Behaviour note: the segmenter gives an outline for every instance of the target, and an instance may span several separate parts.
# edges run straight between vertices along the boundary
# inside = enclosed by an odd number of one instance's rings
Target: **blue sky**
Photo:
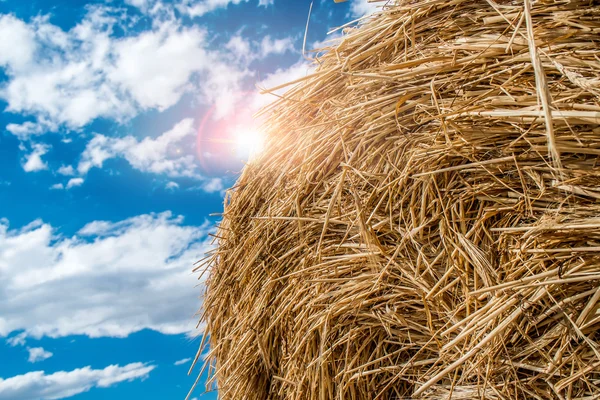
[[[199,344],[196,313],[201,306],[202,283],[191,269],[211,246],[210,234],[219,220],[209,215],[221,211],[224,192],[235,180],[258,137],[252,114],[273,97],[258,95],[256,86],[269,87],[304,76],[314,68],[301,52],[310,1],[268,0],[0,0],[0,164],[0,400],[51,399],[184,399],[198,372],[186,375]],[[327,38],[327,31],[375,9],[364,0],[338,4],[323,0],[314,4],[307,41],[310,49]],[[193,398],[214,400],[216,393],[204,393],[204,376]]]

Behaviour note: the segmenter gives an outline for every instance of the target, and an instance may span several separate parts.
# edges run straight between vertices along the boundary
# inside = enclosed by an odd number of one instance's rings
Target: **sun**
[[[265,137],[260,131],[253,129],[240,129],[235,131],[234,138],[235,147],[238,155],[248,161],[249,161],[256,157],[264,148]]]

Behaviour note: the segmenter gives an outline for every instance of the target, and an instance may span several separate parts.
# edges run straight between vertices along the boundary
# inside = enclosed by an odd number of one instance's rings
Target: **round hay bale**
[[[336,46],[317,58],[317,68],[267,111],[267,149],[248,164],[227,197],[216,249],[209,260],[203,319],[210,344],[209,369],[222,399],[395,399],[408,398],[457,399],[484,398],[579,399],[600,394],[600,68],[600,8],[594,0],[543,1],[417,0],[389,4],[372,18],[346,31]]]

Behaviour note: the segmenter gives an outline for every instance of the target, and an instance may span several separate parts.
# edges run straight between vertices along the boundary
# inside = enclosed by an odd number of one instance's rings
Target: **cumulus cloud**
[[[175,366],[179,366],[187,363],[191,361],[191,358],[186,358],[179,360],[174,363]]]
[[[41,347],[38,347],[34,348],[29,348],[27,349],[29,353],[28,362],[33,363],[34,363],[45,360],[53,356],[52,352],[47,351]]]
[[[42,160],[42,156],[46,154],[50,148],[49,146],[42,144],[34,144],[32,147],[32,152],[25,156],[25,162],[23,165],[23,169],[27,172],[34,172],[42,170],[48,169],[47,163]]]
[[[15,331],[22,331],[30,337],[61,337],[80,334],[92,337],[123,337],[144,329],[150,329],[166,334],[191,333],[195,327],[193,316],[200,306],[198,298],[199,290],[190,282],[192,265],[211,248],[207,236],[211,229],[209,225],[185,226],[182,218],[166,213],[143,215],[117,222],[95,221],[86,225],[74,237],[63,237],[50,225],[37,220],[20,229],[9,229],[7,220],[0,220],[0,269],[3,278],[0,282],[0,337],[5,337]]]
[[[71,397],[88,391],[92,388],[107,388],[121,382],[138,380],[147,378],[156,366],[138,362],[129,364],[122,367],[118,365],[111,365],[103,369],[93,369],[89,366],[69,371],[63,371],[47,374],[43,371],[35,371],[5,379],[0,378],[0,400],[61,399]]]
[[[29,64],[33,57],[36,48],[35,35],[24,22],[11,15],[2,15],[0,18],[0,65],[18,70]]]
[[[153,18],[151,29],[140,32],[132,31],[125,27],[134,20],[117,9],[104,6],[90,7],[88,14],[70,30],[66,31],[50,23],[47,17],[37,17],[28,22],[9,15],[0,15],[0,67],[5,69],[8,79],[0,89],[0,98],[7,102],[7,111],[33,116],[36,120],[9,124],[6,129],[23,140],[65,127],[76,131],[99,117],[123,122],[143,111],[152,109],[163,110],[176,104],[186,92],[200,93],[201,101],[212,102],[223,93],[240,91],[243,79],[252,75],[244,64],[232,62],[236,58],[225,48],[212,49],[207,31],[197,26],[186,27],[174,17],[173,10],[164,11],[161,18]],[[140,7],[165,8],[162,2],[129,0],[130,4]],[[188,3],[186,7],[219,7],[221,3],[212,1]],[[125,36],[115,35],[117,28],[125,32]],[[275,51],[283,46],[275,41]]]
[[[207,40],[205,31],[195,27],[182,29],[171,23],[163,23],[157,31],[145,32],[137,36],[123,39],[116,42],[114,47],[115,65],[108,71],[108,78],[121,89],[130,94],[143,109],[149,109],[154,108],[163,110],[173,105],[178,101],[185,91],[190,89],[188,82],[193,73],[207,67],[206,62],[209,56],[203,47]]]
[[[28,24],[19,20],[20,24],[26,27],[29,39],[33,41],[32,50],[25,62],[20,63],[8,62],[7,67],[8,83],[0,90],[0,95],[8,104],[7,111],[32,115],[38,118],[36,122],[30,121],[20,125],[10,124],[7,129],[22,138],[55,129],[62,124],[76,130],[99,116],[120,119],[133,114],[134,106],[119,89],[115,84],[107,80],[107,69],[111,68],[111,31],[118,19],[97,8],[70,31],[66,32],[48,22],[47,18],[39,17],[35,18]],[[7,23],[7,19],[0,20],[0,31]],[[16,48],[22,44],[12,42]]]
[[[194,155],[182,150],[190,146],[182,146],[186,139],[190,139],[195,133],[193,118],[187,118],[174,125],[174,127],[156,138],[146,137],[142,141],[132,136],[127,136],[120,138],[113,138],[98,134],[89,142],[81,156],[77,169],[80,174],[85,175],[93,167],[101,168],[106,160],[113,158],[124,158],[133,168],[143,172],[162,174],[171,177],[179,177],[183,176],[192,177],[197,175],[196,166]]]

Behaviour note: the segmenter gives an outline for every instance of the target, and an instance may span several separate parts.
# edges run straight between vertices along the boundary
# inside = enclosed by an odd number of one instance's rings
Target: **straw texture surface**
[[[264,112],[267,149],[246,165],[235,187],[228,192],[216,249],[207,260],[207,284],[203,314],[210,350],[207,366],[222,399],[342,400],[351,399],[594,399],[600,397],[600,14],[598,1],[551,1],[417,0],[389,3],[371,18],[345,28],[341,40],[316,56],[317,71],[296,83],[280,100]]]

